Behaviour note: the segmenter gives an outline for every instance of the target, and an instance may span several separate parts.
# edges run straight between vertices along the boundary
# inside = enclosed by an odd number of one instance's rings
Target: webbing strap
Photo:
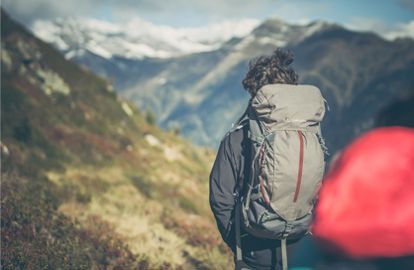
[[[295,192],[294,195],[293,202],[295,202],[297,201],[301,185],[302,178],[303,174],[303,169],[304,151],[304,144],[303,135],[302,131],[297,131],[299,138],[300,143],[300,147],[299,162],[297,179]]]
[[[240,203],[237,202],[236,204],[235,211],[235,225],[236,243],[236,264],[240,262],[242,262],[242,258],[241,241],[240,221],[240,211],[241,211],[240,207]]]
[[[236,270],[253,270],[253,269],[243,262],[242,256],[241,239],[241,233],[240,226],[241,219],[240,221],[241,215],[241,202],[236,205],[235,211],[236,209],[235,216],[235,223],[236,243],[236,259],[235,266]]]
[[[285,238],[281,240],[281,245],[282,261],[282,268],[283,270],[287,270],[288,268],[287,254],[286,243],[286,238]]]

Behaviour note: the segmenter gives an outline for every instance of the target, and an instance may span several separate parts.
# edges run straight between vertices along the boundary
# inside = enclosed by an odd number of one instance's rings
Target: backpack
[[[251,146],[250,174],[246,178],[236,204],[236,227],[237,257],[237,261],[241,260],[240,233],[240,226],[245,231],[257,237],[281,240],[283,265],[287,268],[286,247],[286,240],[297,239],[301,238],[308,232],[312,218],[312,212],[325,169],[325,163],[324,156],[326,149],[321,133],[320,125],[325,113],[325,101],[317,87],[309,85],[270,84],[263,86],[251,100],[244,116],[239,121],[239,125],[248,124],[248,135]]]

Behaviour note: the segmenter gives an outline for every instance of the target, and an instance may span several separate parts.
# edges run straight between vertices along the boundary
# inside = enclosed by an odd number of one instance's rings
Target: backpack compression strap
[[[237,266],[241,261],[242,263],[242,259],[241,240],[240,221],[241,216],[240,215],[240,211],[241,211],[239,202],[237,200],[235,210],[235,225],[236,243],[236,268],[237,270]]]
[[[240,221],[241,217],[240,214],[241,208],[241,204],[237,200],[235,210],[235,221],[236,251],[236,256],[235,269],[238,270],[253,270],[250,268],[244,263],[242,258],[241,239]]]
[[[288,269],[287,254],[286,242],[286,238],[285,238],[281,240],[281,246],[282,262],[282,268],[283,270],[287,270]]]

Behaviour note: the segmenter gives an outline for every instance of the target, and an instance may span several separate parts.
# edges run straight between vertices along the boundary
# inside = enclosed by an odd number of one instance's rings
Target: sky
[[[190,1],[182,0],[52,0],[3,0],[2,5],[11,16],[29,27],[37,19],[54,19],[58,17],[86,17],[119,23],[127,21],[137,17],[153,23],[178,27],[198,27],[225,21],[249,18],[262,21],[268,18],[278,18],[291,23],[305,23],[317,20],[321,20],[338,23],[357,30],[392,31],[409,31],[414,32],[414,0],[287,0],[194,0]]]

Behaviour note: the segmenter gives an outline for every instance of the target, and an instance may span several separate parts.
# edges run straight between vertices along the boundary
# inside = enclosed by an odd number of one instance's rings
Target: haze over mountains
[[[221,37],[213,31],[210,39],[192,35],[193,38],[183,38],[187,43],[172,38],[159,39],[163,37],[163,32],[152,31],[152,37],[139,34],[133,39],[125,38],[143,30],[136,32],[127,26],[121,34],[108,26],[92,27],[79,22],[64,21],[54,22],[43,22],[42,27],[34,26],[33,31],[53,44],[72,60],[113,81],[121,95],[135,101],[142,110],[150,109],[156,114],[159,124],[165,128],[179,128],[183,134],[197,144],[217,147],[222,137],[245,108],[248,98],[240,83],[246,71],[249,59],[264,54],[268,54],[278,47],[290,48],[296,55],[294,66],[298,71],[301,83],[311,83],[320,87],[330,106],[323,128],[328,145],[334,153],[357,135],[373,126],[377,115],[389,105],[412,95],[414,91],[414,42],[412,38],[387,40],[373,33],[350,31],[339,25],[318,21],[303,25],[293,25],[272,18],[256,26],[254,22],[246,22],[245,31],[236,31],[234,36],[229,34]],[[146,46],[152,50],[143,50],[135,54],[133,49],[125,51],[126,45],[120,46],[124,41],[133,47]],[[184,45],[175,48],[171,43]],[[105,53],[99,48],[106,48]]]

